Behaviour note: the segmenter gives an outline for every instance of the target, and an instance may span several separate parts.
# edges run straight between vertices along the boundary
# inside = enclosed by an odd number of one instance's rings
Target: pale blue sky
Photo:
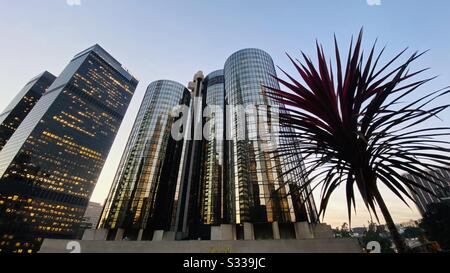
[[[388,44],[388,56],[408,46],[413,50],[432,50],[417,63],[417,66],[433,68],[427,75],[441,75],[427,88],[436,89],[450,84],[450,2],[445,0],[382,0],[381,6],[369,6],[366,0],[210,0],[81,0],[81,6],[68,6],[65,0],[0,0],[0,89],[0,109],[4,109],[12,98],[30,78],[46,70],[58,75],[76,53],[96,43],[100,44],[121,62],[141,81],[93,197],[94,201],[103,202],[106,197],[123,149],[146,87],[151,81],[159,79],[171,79],[186,84],[198,69],[208,73],[222,67],[227,57],[237,50],[248,47],[262,48],[271,54],[276,64],[293,72],[284,52],[297,56],[300,50],[313,54],[316,37],[329,49],[335,32],[343,47],[348,44],[351,35],[356,33],[364,25],[366,45],[371,44],[378,36],[380,45]],[[344,198],[337,196],[331,204],[326,221],[335,226],[347,220]],[[405,221],[418,218],[416,209],[409,210],[388,193],[386,199],[397,221]],[[354,223],[360,225],[367,223],[368,217],[361,205]],[[448,111],[441,117],[448,126],[450,115]]]

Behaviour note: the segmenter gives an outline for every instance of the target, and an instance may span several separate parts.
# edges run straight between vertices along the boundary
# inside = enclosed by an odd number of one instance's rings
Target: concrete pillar
[[[163,240],[164,241],[175,241],[176,239],[176,233],[171,231],[166,231],[165,233],[164,231]]]
[[[318,239],[329,239],[334,238],[333,232],[331,226],[326,224],[316,224],[313,229],[314,231],[314,237]]]
[[[211,241],[220,241],[222,240],[222,236],[221,227],[219,226],[212,226],[211,229]]]
[[[90,241],[95,240],[95,230],[89,229],[86,230],[85,229],[83,235],[82,240],[85,241]]]
[[[273,239],[276,240],[280,240],[281,238],[278,222],[276,221],[272,223]]]
[[[176,241],[179,241],[184,240],[188,237],[182,232],[177,232],[176,231],[175,236]]]
[[[299,223],[294,223],[295,231],[296,235],[296,239],[300,240],[307,239],[314,239],[314,235],[308,222],[297,222]]]
[[[142,240],[144,229],[140,229],[138,233],[137,240],[138,241],[142,241]]]
[[[164,231],[162,230],[158,230],[154,231],[153,237],[153,241],[163,241],[164,233]]]
[[[236,230],[236,226],[234,225],[224,224],[220,226],[221,230],[221,240],[225,241],[230,240],[235,240],[237,239]]]
[[[106,229],[98,229],[96,230],[95,231],[94,236],[94,240],[97,241],[105,241],[107,240],[108,230]]]
[[[254,227],[252,223],[244,223],[244,240],[255,240],[254,229]]]
[[[122,241],[123,239],[124,234],[125,230],[123,229],[118,229],[115,237],[115,241]]]

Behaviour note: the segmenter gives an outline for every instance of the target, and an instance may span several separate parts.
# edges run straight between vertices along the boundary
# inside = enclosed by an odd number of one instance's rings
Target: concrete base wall
[[[100,229],[96,230],[92,229],[87,229],[89,230],[85,230],[83,236],[82,240],[101,241],[106,241],[108,232],[108,230],[104,229]]]
[[[235,225],[224,224],[220,226],[221,232],[221,240],[229,241],[230,240],[237,240],[236,227]]]
[[[342,239],[323,239],[301,240],[278,240],[256,241],[149,241],[145,242],[118,241],[78,241],[81,246],[81,253],[362,253],[362,250],[357,240],[352,238],[344,238]],[[41,248],[40,253],[69,253],[70,251],[66,250],[68,243],[74,241],[45,239]]]
[[[211,240],[214,241],[218,241],[222,240],[222,231],[220,226],[212,226],[211,229]]]
[[[252,223],[244,223],[244,240],[255,240],[254,227]]]
[[[153,239],[151,240],[156,241],[163,241],[164,235],[165,232],[162,230],[157,230],[155,231],[154,231],[153,235]]]
[[[115,241],[119,241],[123,240],[125,230],[123,229],[118,229],[115,237]]]
[[[142,239],[144,231],[143,229],[140,229],[138,234],[137,241],[142,241]]]
[[[314,238],[320,239],[324,239],[333,238],[334,236],[331,226],[326,224],[317,224],[313,226]]]
[[[280,240],[281,238],[280,231],[279,227],[278,222],[273,222],[272,225],[273,239],[276,240]]]
[[[164,231],[163,240],[164,241],[175,241],[176,239],[176,232],[166,231],[165,233]]]
[[[300,240],[309,239],[313,239],[314,237],[313,230],[312,232],[311,227],[309,223],[305,222],[301,222],[297,223],[294,223],[296,238]]]

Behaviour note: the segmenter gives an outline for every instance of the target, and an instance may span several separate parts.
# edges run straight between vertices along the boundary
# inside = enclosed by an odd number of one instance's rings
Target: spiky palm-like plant
[[[380,65],[384,49],[376,55],[376,41],[366,59],[361,47],[362,29],[356,44],[351,43],[346,64],[342,64],[340,51],[335,37],[335,64],[328,63],[322,46],[317,44],[318,60],[316,64],[302,52],[304,62],[294,60],[288,55],[298,72],[301,80],[296,79],[281,69],[289,79],[289,82],[274,76],[288,91],[280,90],[269,87],[268,96],[287,105],[287,112],[280,113],[280,124],[292,130],[282,130],[279,135],[287,141],[281,141],[279,153],[288,157],[296,153],[302,153],[305,163],[304,176],[308,178],[302,189],[321,187],[320,215],[324,215],[331,196],[340,185],[345,186],[348,209],[350,220],[352,207],[356,209],[355,198],[355,188],[359,191],[366,207],[378,219],[376,208],[380,209],[399,252],[405,252],[407,248],[396,227],[386,204],[379,190],[379,185],[383,184],[405,203],[407,198],[413,200],[412,194],[419,189],[432,193],[429,188],[425,188],[403,174],[407,173],[435,184],[432,169],[449,166],[449,142],[440,138],[450,134],[450,128],[419,128],[415,126],[435,117],[450,105],[430,106],[438,99],[450,92],[449,88],[433,92],[421,93],[418,99],[408,100],[420,87],[432,79],[414,80],[424,70],[409,72],[409,66],[424,53],[414,53],[397,67],[393,65],[405,54],[405,49],[384,65]],[[289,171],[302,167],[300,163]]]

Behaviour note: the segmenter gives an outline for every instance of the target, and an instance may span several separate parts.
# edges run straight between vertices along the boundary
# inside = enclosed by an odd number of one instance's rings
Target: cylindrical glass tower
[[[200,212],[202,224],[211,225],[215,225],[223,223],[224,217],[224,202],[223,198],[224,194],[224,140],[223,116],[225,90],[224,83],[224,77],[223,70],[219,70],[211,73],[204,79],[204,88],[203,97],[204,95],[207,116],[205,119],[205,137],[203,149],[203,155],[201,183],[201,212]]]
[[[171,111],[179,105],[189,105],[190,94],[186,87],[174,81],[161,80],[151,83],[148,87],[121,161],[111,190],[100,221],[100,227],[111,230],[115,234],[119,228],[124,232],[123,236],[132,239],[138,237],[151,238],[154,230],[168,230],[172,219],[170,214],[173,210],[177,179],[183,142],[182,140],[177,141],[171,136],[172,126],[177,119],[171,116]]]
[[[225,102],[228,106],[226,115],[228,120],[226,129],[229,140],[227,150],[227,174],[228,190],[227,201],[229,222],[238,223],[250,222],[254,223],[273,222],[293,222],[308,221],[308,213],[303,200],[295,189],[302,182],[294,178],[290,179],[282,175],[287,162],[283,162],[284,159],[276,156],[276,150],[268,151],[264,140],[253,140],[249,137],[257,135],[258,131],[253,119],[237,114],[236,107],[261,106],[266,105],[284,107],[265,95],[267,90],[262,86],[268,86],[279,89],[278,82],[270,75],[276,75],[275,67],[271,55],[259,49],[244,49],[235,53],[226,61],[224,70],[225,78]],[[268,118],[269,128],[271,125]]]

